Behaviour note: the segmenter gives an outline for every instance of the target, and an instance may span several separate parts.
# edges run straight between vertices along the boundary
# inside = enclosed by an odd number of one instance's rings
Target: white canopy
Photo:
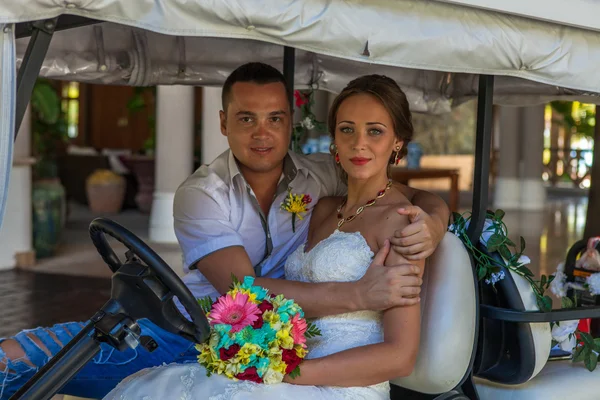
[[[55,34],[41,75],[61,79],[131,85],[178,84],[221,85],[228,73],[238,65],[251,60],[261,60],[283,67],[283,45],[297,48],[295,86],[304,87],[312,83],[325,90],[337,92],[352,78],[362,74],[375,72],[390,75],[407,91],[414,111],[438,113],[449,110],[451,98],[459,101],[476,96],[478,74],[497,75],[495,102],[501,104],[539,103],[560,96],[600,92],[600,76],[595,72],[600,64],[600,35],[594,31],[600,24],[592,18],[600,9],[600,3],[587,1],[493,1],[349,0],[343,1],[319,0],[282,2],[275,0],[226,0],[214,1],[156,0],[136,1],[114,0],[93,1],[87,0],[60,1],[54,0],[3,0],[0,5],[0,22],[11,23],[51,18],[63,14],[72,14],[109,22],[61,31]],[[21,61],[29,38],[17,39],[17,65]],[[580,19],[579,27],[572,26]]]
[[[310,85],[337,93],[352,78],[369,72],[392,76],[407,92],[413,111],[436,113],[447,111],[453,105],[477,95],[478,74],[496,75],[494,101],[498,104],[532,104],[559,98],[596,102],[600,91],[600,37],[598,33],[600,4],[589,0],[526,0],[445,1],[399,0],[243,0],[1,0],[0,17],[2,82],[14,82],[15,69],[5,66],[21,64],[29,38],[14,39],[14,24],[50,18],[65,14],[92,18],[100,23],[55,32],[40,75],[51,78],[124,85],[186,84],[197,85],[220,85],[234,68],[247,61],[259,60],[283,67],[283,45],[296,48],[295,86],[300,88]],[[10,154],[9,139],[12,133],[3,115],[0,136],[0,193],[3,199],[6,186],[2,181]],[[2,86],[2,107],[14,107],[14,91]]]

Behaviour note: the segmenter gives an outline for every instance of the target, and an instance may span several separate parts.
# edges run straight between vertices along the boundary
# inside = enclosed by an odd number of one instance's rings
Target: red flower
[[[303,105],[308,103],[308,99],[306,95],[303,95],[300,91],[296,90],[295,92],[294,90],[295,102],[295,103],[297,107],[301,107]]]
[[[286,373],[287,374],[291,373],[301,362],[302,360],[301,358],[297,356],[296,351],[292,349],[290,350],[286,349],[282,349],[282,361],[286,363],[287,364]]]
[[[305,194],[302,199],[302,201],[304,204],[308,204],[312,202],[312,199],[310,195],[306,194]]]
[[[237,354],[241,347],[237,344],[232,344],[228,349],[220,348],[219,351],[219,356],[222,361],[224,361],[228,360],[232,358]]]
[[[269,302],[265,300],[263,300],[261,304],[258,305],[258,309],[263,313],[269,310],[273,310],[274,309],[273,305]]]
[[[260,317],[251,325],[253,329],[260,329],[263,325],[264,321],[262,317]]]
[[[236,379],[237,378],[241,380],[246,380],[251,381],[257,383],[263,383],[263,382],[262,378],[258,375],[256,367],[251,367],[249,368],[248,368],[243,372],[236,375]]]

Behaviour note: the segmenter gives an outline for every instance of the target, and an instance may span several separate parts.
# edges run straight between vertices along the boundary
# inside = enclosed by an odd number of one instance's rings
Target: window
[[[65,82],[62,86],[62,94],[61,92],[62,102],[61,106],[63,112],[66,116],[67,124],[67,130],[69,138],[76,138],[79,134],[79,120],[80,102],[79,95],[80,97],[79,82]]]

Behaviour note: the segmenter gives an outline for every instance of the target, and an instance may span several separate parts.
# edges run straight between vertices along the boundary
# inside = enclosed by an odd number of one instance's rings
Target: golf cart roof
[[[312,86],[338,93],[351,78],[368,73],[381,73],[393,77],[407,92],[413,111],[435,113],[446,112],[454,105],[477,96],[478,74],[495,75],[494,103],[509,105],[537,104],[558,98],[597,102],[594,93],[600,93],[600,76],[595,72],[600,60],[600,23],[593,18],[600,5],[581,0],[565,3],[561,1],[422,1],[418,0],[334,1],[325,0],[297,1],[283,5],[277,1],[232,1],[206,2],[173,0],[132,2],[123,0],[57,2],[53,0],[3,0],[0,6],[0,23],[20,23],[66,15],[74,16],[60,19],[40,74],[51,78],[110,84],[142,86],[161,84],[186,84],[218,87],[235,67],[250,60],[263,61],[281,67],[283,63],[283,46],[295,47],[295,88]],[[16,62],[19,66],[29,42],[25,24],[17,26]],[[573,7],[579,9],[587,6],[586,10],[573,19]]]

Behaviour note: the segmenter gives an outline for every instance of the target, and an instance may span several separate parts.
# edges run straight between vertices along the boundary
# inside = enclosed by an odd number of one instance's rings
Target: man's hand
[[[415,205],[399,209],[398,213],[409,217],[410,224],[403,229],[395,231],[394,236],[390,240],[392,245],[392,249],[408,260],[420,260],[429,257],[443,238],[445,232],[443,226],[426,213],[419,207]]]
[[[394,266],[384,266],[385,260],[390,250],[391,244],[387,239],[384,245],[375,256],[370,266],[365,274],[357,283],[358,292],[357,294],[359,309],[363,310],[380,311],[396,306],[408,306],[416,304],[420,302],[419,294],[421,290],[421,286],[423,282],[419,275],[420,270],[417,266],[406,264]]]

